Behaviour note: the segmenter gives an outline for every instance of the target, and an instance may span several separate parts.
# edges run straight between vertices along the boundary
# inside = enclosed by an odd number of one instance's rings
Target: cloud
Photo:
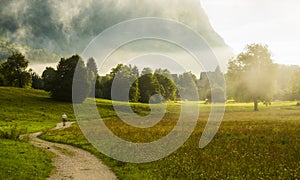
[[[43,48],[65,55],[81,52],[92,39],[107,28],[117,23],[134,18],[145,17],[160,17],[167,18],[178,21],[187,25],[200,34],[213,46],[227,48],[227,46],[219,35],[214,32],[205,13],[201,7],[199,1],[195,0],[188,0],[184,1],[178,0],[120,0],[31,0],[10,0],[10,1],[0,1],[0,31],[3,36],[13,42],[24,44],[37,48]]]

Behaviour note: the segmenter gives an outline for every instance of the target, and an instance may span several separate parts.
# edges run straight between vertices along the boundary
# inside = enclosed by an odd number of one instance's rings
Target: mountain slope
[[[200,34],[206,39],[210,46],[217,49],[221,61],[227,61],[232,55],[231,51],[220,36],[213,30],[205,13],[201,6],[199,1],[193,0],[182,1],[178,0],[167,0],[163,1],[157,0],[150,1],[146,0],[116,0],[112,1],[102,0],[81,0],[71,1],[49,0],[40,1],[40,0],[13,0],[9,1],[0,1],[0,34],[11,42],[15,42],[35,48],[43,48],[49,51],[64,55],[69,55],[75,53],[81,52],[93,38],[107,28],[115,24],[129,19],[143,17],[158,17],[167,18],[178,21],[187,25]]]

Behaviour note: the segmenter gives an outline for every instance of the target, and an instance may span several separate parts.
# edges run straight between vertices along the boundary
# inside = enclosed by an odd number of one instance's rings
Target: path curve
[[[42,132],[35,133],[29,134],[29,142],[35,146],[41,148],[43,148],[55,154],[55,158],[53,158],[52,163],[56,168],[55,169],[51,176],[46,179],[53,180],[59,180],[63,179],[66,180],[70,179],[75,180],[100,180],[98,179],[105,180],[113,180],[118,179],[111,170],[100,161],[100,160],[90,153],[84,150],[68,145],[58,143],[54,143],[43,140],[38,138],[38,137]],[[65,127],[62,123],[58,123],[56,127],[50,130],[63,129],[71,126],[73,122],[67,122]]]

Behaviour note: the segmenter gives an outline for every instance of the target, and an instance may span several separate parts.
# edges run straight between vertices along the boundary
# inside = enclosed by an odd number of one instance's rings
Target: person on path
[[[64,113],[62,116],[63,126],[65,126],[67,117],[68,116]]]

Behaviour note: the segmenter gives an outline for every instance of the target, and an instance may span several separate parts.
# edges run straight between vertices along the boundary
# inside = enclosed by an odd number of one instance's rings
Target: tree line
[[[132,102],[136,102],[149,103],[151,96],[153,102],[156,102],[181,100],[180,94],[184,94],[184,100],[199,100],[196,93],[203,94],[200,98],[210,98],[211,89],[206,74],[202,74],[200,79],[190,72],[186,72],[179,75],[170,73],[169,69],[159,69],[153,70],[149,68],[145,68],[141,71],[135,66],[119,64],[114,68],[112,68],[110,73],[104,76],[99,76],[97,66],[93,58],[88,59],[86,66],[80,55],[74,55],[68,58],[61,58],[56,68],[48,67],[44,70],[41,77],[31,70],[26,70],[29,62],[21,53],[16,51],[12,55],[8,57],[6,61],[0,64],[0,86],[11,86],[24,88],[29,87],[37,89],[42,89],[49,92],[54,99],[65,101],[72,101],[72,89],[73,79],[80,82],[83,87],[77,101],[81,102],[87,97],[94,97],[108,99],[112,99],[112,91],[115,95],[113,99],[121,101],[128,100]],[[78,78],[73,78],[76,67],[79,73]],[[220,78],[223,74],[218,67],[216,73]],[[220,93],[224,93],[224,89],[220,89],[221,86],[216,86]],[[126,88],[128,89],[128,95],[123,93]],[[117,85],[117,88],[112,88],[113,82]],[[158,94],[161,96],[152,96]]]
[[[65,101],[72,101],[72,89],[73,79],[81,84],[80,92],[73,101],[81,102],[87,97],[93,97],[123,101],[148,103],[149,101],[156,102],[183,100],[203,100],[210,101],[213,92],[216,102],[232,101],[243,102],[253,101],[254,105],[254,110],[258,110],[258,102],[262,101],[267,102],[274,100],[300,100],[300,67],[275,64],[272,59],[272,55],[267,45],[257,44],[246,45],[246,49],[228,62],[228,70],[224,75],[218,66],[214,72],[202,72],[199,77],[190,72],[186,72],[178,75],[173,74],[167,69],[159,69],[153,70],[149,68],[145,68],[140,71],[136,66],[118,64],[116,67],[112,68],[110,73],[104,76],[100,76],[94,58],[89,58],[86,64],[79,55],[74,55],[68,58],[61,58],[56,69],[49,67],[45,69],[41,77],[31,70],[26,70],[29,62],[24,55],[16,51],[0,64],[0,86],[31,87],[37,89],[42,89],[50,92],[51,96],[55,99]],[[226,78],[226,100],[224,97],[225,88],[221,77]],[[73,78],[76,66],[79,73],[78,78]],[[161,96],[152,96],[158,94]]]
[[[208,77],[203,75],[199,80],[192,72],[185,72],[179,75],[173,74],[167,69],[160,69],[153,70],[149,68],[145,68],[141,71],[135,66],[119,64],[114,68],[112,69],[110,73],[105,76],[98,76],[95,87],[95,97],[107,99],[111,99],[115,100],[124,101],[128,100],[132,102],[137,102],[148,103],[150,99],[154,102],[173,101],[180,100],[184,100],[197,101],[202,97],[198,97],[198,92],[205,92],[208,98],[211,96],[207,94],[211,92],[209,86],[202,86],[200,82],[202,81],[208,85]],[[217,68],[216,74],[222,75],[221,71]],[[224,93],[224,89],[220,89],[221,85],[219,85],[220,93]],[[152,96],[158,94],[161,96]],[[221,101],[225,101],[224,97],[223,100],[219,99]],[[115,86],[112,86],[114,82]],[[113,92],[114,96],[111,96]]]

